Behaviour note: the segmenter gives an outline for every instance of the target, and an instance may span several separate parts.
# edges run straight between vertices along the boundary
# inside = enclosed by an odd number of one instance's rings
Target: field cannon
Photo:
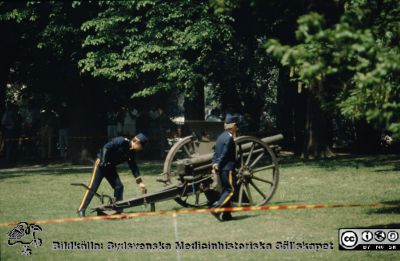
[[[206,137],[200,138],[193,136],[189,136],[181,139],[172,146],[167,155],[163,168],[163,172],[157,180],[163,184],[163,188],[159,191],[147,194],[137,197],[115,202],[109,201],[108,203],[94,208],[98,215],[109,214],[116,209],[124,209],[142,205],[151,204],[153,212],[154,210],[154,203],[174,199],[176,202],[185,207],[203,207],[207,205],[207,201],[204,193],[211,189],[218,189],[216,177],[211,174],[212,162],[212,148],[215,142],[210,140]],[[236,188],[233,200],[236,206],[264,205],[271,199],[275,192],[279,181],[279,170],[278,161],[274,151],[275,145],[272,145],[283,139],[283,135],[279,134],[261,139],[251,136],[240,136],[235,139],[238,167],[236,172],[237,178]]]

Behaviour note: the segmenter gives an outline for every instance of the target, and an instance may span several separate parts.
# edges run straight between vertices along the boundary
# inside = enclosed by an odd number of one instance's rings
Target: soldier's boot
[[[228,221],[233,220],[233,218],[230,212],[223,212],[221,219],[223,221]]]
[[[223,212],[221,216],[221,220],[224,221],[228,221],[233,220],[233,218],[231,213],[230,211],[228,212]],[[225,207],[229,208],[233,206],[232,205],[230,202],[226,204]]]
[[[220,216],[221,216],[221,212],[219,212],[211,211],[210,213],[219,221],[221,221]],[[220,207],[216,204],[218,202],[216,202],[212,204],[211,207],[212,208],[216,208]]]
[[[85,217],[85,210],[78,210],[78,212],[77,212],[79,217]]]

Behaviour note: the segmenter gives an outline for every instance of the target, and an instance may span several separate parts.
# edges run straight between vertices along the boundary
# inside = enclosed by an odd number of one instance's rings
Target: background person
[[[217,108],[215,108],[211,110],[210,115],[209,114],[206,118],[206,121],[215,122],[221,122],[222,120],[220,116],[221,113],[219,109]]]
[[[175,131],[175,125],[168,116],[169,115],[166,115],[161,107],[160,106],[157,110],[158,114],[157,122],[157,126],[160,150],[160,159],[163,160],[166,155],[168,147],[168,142],[167,137],[171,137],[171,133]]]
[[[68,140],[69,119],[68,113],[68,109],[66,103],[63,103],[62,106],[59,111],[58,116],[58,144],[61,158],[65,159],[67,158]]]
[[[116,109],[112,108],[111,111],[107,112],[107,133],[108,139],[111,139],[117,136],[117,121],[118,113],[114,110]]]
[[[56,117],[54,111],[51,109],[46,109],[41,112],[40,117],[41,118],[40,123],[40,141],[41,155],[42,159],[52,159],[54,156],[54,135],[56,123]]]
[[[4,142],[4,147],[6,162],[10,162],[14,159],[16,152],[16,143],[17,145],[16,139],[18,136],[18,116],[16,107],[14,104],[8,103],[7,107],[1,120],[1,125],[3,134]]]
[[[127,108],[124,114],[123,125],[123,135],[130,137],[134,136],[136,133],[136,120],[138,116],[138,112],[133,106],[129,106],[131,107]]]

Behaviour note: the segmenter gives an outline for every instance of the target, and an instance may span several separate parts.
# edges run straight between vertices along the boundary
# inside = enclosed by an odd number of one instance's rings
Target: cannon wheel
[[[268,145],[257,138],[249,136],[242,136],[235,139],[236,147],[237,159],[240,164],[240,168],[237,170],[236,191],[233,200],[238,206],[251,205],[264,205],[271,199],[275,192],[279,181],[279,169],[278,162],[274,153]],[[242,149],[246,147],[246,151]]]
[[[275,192],[279,181],[279,169],[278,162],[274,153],[268,145],[257,138],[249,136],[241,136],[235,139],[237,156],[237,159],[241,166],[236,173],[237,178],[236,191],[233,200],[238,206],[251,205],[265,205],[271,199]],[[173,164],[176,160],[194,157],[199,155],[197,151],[198,145],[198,141],[191,136],[183,138],[172,147],[167,156],[164,165],[163,171],[165,178],[172,182],[176,174],[176,170]],[[204,194],[199,191],[195,191],[192,195],[176,199],[176,202],[185,207],[202,207],[206,206],[207,201]],[[244,147],[247,147],[246,151],[242,151]]]
[[[188,136],[188,137],[183,138],[173,145],[169,151],[166,157],[163,167],[163,176],[164,174],[166,179],[171,179],[171,178],[176,176],[176,169],[173,163],[178,160],[187,158],[191,158],[197,156],[198,154],[196,148],[198,147],[198,143],[196,139],[192,136]]]
[[[199,156],[198,150],[199,146],[199,142],[196,138],[192,136],[188,136],[175,143],[169,151],[166,157],[163,168],[163,175],[165,180],[168,180],[168,184],[174,182],[174,177],[176,177],[176,167],[173,163],[180,159],[190,158],[194,157]],[[199,191],[195,191],[192,195],[175,199],[177,203],[184,207],[193,207],[198,208],[203,207],[207,205],[207,201],[205,195]]]

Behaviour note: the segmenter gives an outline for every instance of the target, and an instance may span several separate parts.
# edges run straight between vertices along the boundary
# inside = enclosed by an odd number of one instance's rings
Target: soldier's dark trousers
[[[222,191],[221,195],[219,199],[213,206],[216,207],[230,207],[231,205],[231,200],[233,195],[235,191],[236,177],[233,170],[223,170],[219,172],[221,180]]]
[[[123,199],[123,186],[119,176],[116,171],[116,167],[111,165],[104,166],[100,166],[100,161],[101,160],[97,159],[89,185],[89,190],[87,190],[85,194],[79,207],[78,211],[86,210],[91,201],[95,193],[99,187],[103,178],[106,178],[109,183],[114,190],[114,196],[117,202],[118,201]]]

